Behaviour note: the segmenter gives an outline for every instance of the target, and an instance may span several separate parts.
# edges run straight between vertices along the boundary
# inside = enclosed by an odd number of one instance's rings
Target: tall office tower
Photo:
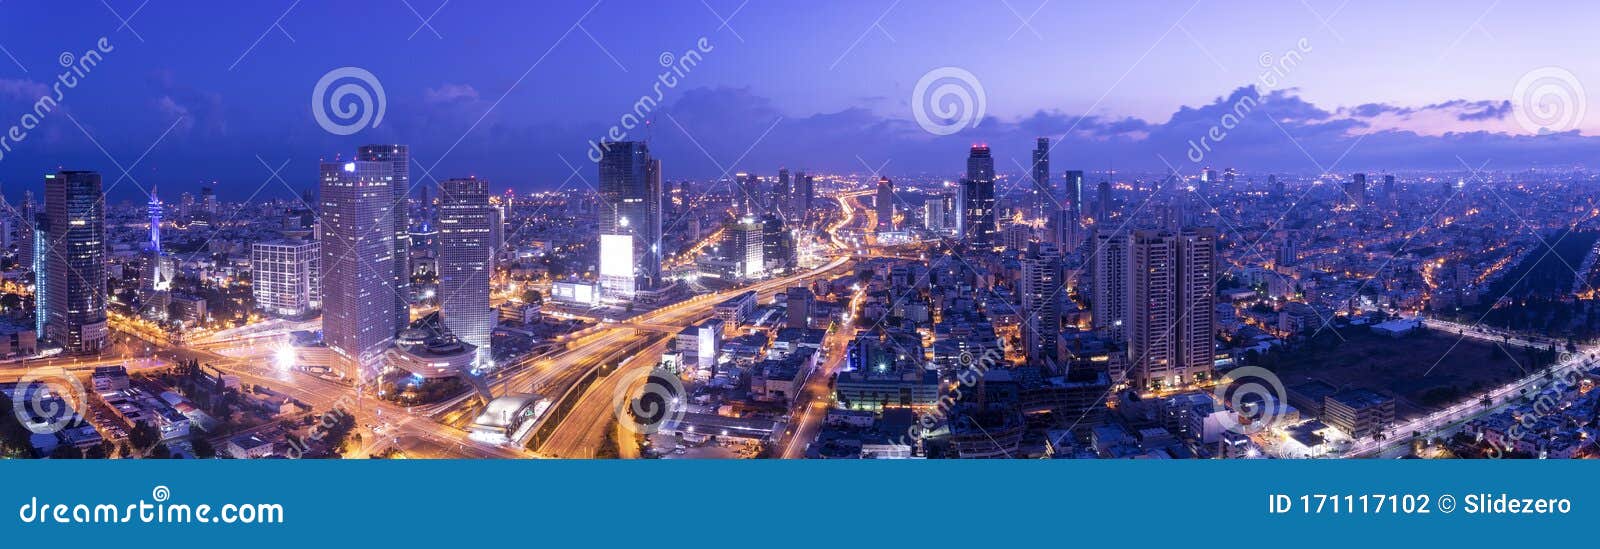
[[[32,191],[24,191],[24,198],[19,214],[19,222],[17,228],[18,254],[18,262],[24,271],[31,272],[35,270],[36,260],[36,232],[37,216],[36,205]]]
[[[1128,333],[1127,321],[1131,297],[1129,284],[1133,275],[1131,271],[1129,239],[1126,233],[1113,233],[1101,230],[1096,236],[1094,256],[1094,267],[1092,313],[1092,327],[1103,332],[1113,341],[1126,341]]]
[[[481,349],[488,349],[495,316],[490,305],[490,277],[494,252],[492,241],[494,209],[489,203],[488,181],[474,178],[464,179],[450,179],[442,182],[439,209],[439,301],[443,323],[458,339]]]
[[[1228,168],[1224,170],[1222,182],[1226,189],[1233,189],[1237,173],[1234,168]]]
[[[1032,196],[1032,210],[1029,216],[1036,219],[1046,218],[1053,209],[1054,203],[1049,175],[1050,169],[1050,139],[1046,137],[1039,137],[1036,141],[1036,147],[1032,154],[1032,180],[1034,186]]]
[[[201,200],[199,206],[205,220],[209,223],[216,223],[221,221],[219,217],[219,209],[216,196],[212,187],[201,187]]]
[[[395,204],[395,162],[385,161],[324,162],[320,166],[320,233],[324,341],[335,357],[340,372],[361,384],[381,372],[383,353],[396,336],[400,301],[395,298],[395,236],[392,230]]]
[[[735,174],[734,185],[732,189],[733,201],[736,216],[742,216],[750,214],[756,209],[754,196],[755,184],[751,175],[742,172]]]
[[[948,195],[941,197],[932,197],[924,202],[923,210],[924,228],[930,231],[937,232],[943,232],[946,227],[945,221],[947,212],[946,205],[946,201]]]
[[[646,142],[617,142],[604,152],[599,165],[599,217],[602,290],[611,297],[630,299],[638,289],[653,289],[660,283],[661,233],[661,170],[659,161],[651,157]]]
[[[271,315],[290,318],[307,316],[321,308],[321,245],[316,239],[284,239],[253,243],[252,248],[252,291],[257,308]]]
[[[990,248],[995,245],[997,231],[995,205],[995,186],[994,163],[988,145],[973,145],[967,160],[967,176],[963,181],[963,207],[962,238],[975,247]]]
[[[1347,204],[1353,207],[1359,208],[1365,205],[1367,185],[1366,173],[1356,173],[1351,177],[1353,178],[1344,185],[1344,191],[1345,195],[1344,200]]]
[[[409,149],[407,145],[392,144],[388,145],[368,145],[358,148],[357,161],[389,163],[392,180],[392,215],[393,277],[395,330],[404,330],[410,324],[410,305],[409,298],[411,287],[409,198],[411,185],[409,174]]]
[[[772,190],[771,202],[774,208],[780,211],[788,219],[796,218],[796,213],[792,209],[794,190],[794,186],[791,180],[790,173],[787,168],[781,168],[778,173],[778,180]]]
[[[106,252],[104,198],[100,173],[84,171],[63,171],[56,174],[46,175],[43,213],[39,216],[36,240],[38,258],[42,264],[36,275],[44,279],[36,286],[37,320],[40,335],[61,345],[67,353],[92,353],[103,349],[108,343],[109,333],[106,311]]]
[[[1130,312],[1129,350],[1132,356],[1131,379],[1139,389],[1159,389],[1182,386],[1206,379],[1213,372],[1215,352],[1216,231],[1209,227],[1180,232],[1142,230],[1135,233],[1131,243],[1132,303],[1137,304]]]
[[[1112,200],[1112,189],[1109,181],[1103,181],[1099,183],[1097,190],[1097,212],[1095,220],[1096,228],[1102,230],[1108,230],[1112,227],[1109,223],[1111,215],[1114,210]]]
[[[813,205],[815,197],[814,180],[814,176],[800,171],[796,176],[796,190],[795,195],[798,201],[797,208],[802,216],[808,215]]]
[[[1019,291],[1025,320],[1022,330],[1023,345],[1029,360],[1040,361],[1057,358],[1056,346],[1061,327],[1060,300],[1065,297],[1061,290],[1061,253],[1055,245],[1047,243],[1031,243],[1021,262],[1022,274]]]
[[[746,217],[738,222],[728,226],[722,238],[721,246],[726,257],[738,263],[736,275],[742,278],[757,278],[763,271],[765,256],[764,240],[765,225],[752,218]]]
[[[1275,174],[1268,176],[1268,185],[1271,187],[1273,195],[1280,197],[1285,194],[1285,185],[1279,180]]]
[[[895,211],[893,182],[887,177],[881,177],[877,183],[875,206],[877,217],[877,228],[878,232],[890,231],[894,229],[893,218]]]
[[[1398,190],[1396,186],[1395,178],[1392,174],[1384,176],[1384,184],[1383,188],[1384,204],[1386,208],[1396,208],[1398,205]]]
[[[1206,167],[1202,173],[1201,184],[1198,190],[1201,194],[1210,195],[1219,181],[1218,173],[1213,169]]]
[[[810,310],[815,297],[812,291],[808,286],[797,286],[786,289],[786,327],[804,329],[809,326]]]
[[[1063,188],[1065,197],[1062,207],[1067,210],[1080,226],[1084,210],[1083,190],[1084,172],[1080,170],[1069,170],[1064,172]]]
[[[796,248],[787,228],[783,217],[770,213],[761,217],[762,235],[763,262],[767,269],[775,271],[794,265],[796,261]]]
[[[492,263],[505,246],[506,234],[506,217],[507,205],[498,198],[491,198],[489,208],[489,244]]]
[[[185,192],[180,195],[180,201],[178,205],[177,220],[180,224],[186,225],[193,222],[196,212],[196,203],[193,195],[189,192]]]

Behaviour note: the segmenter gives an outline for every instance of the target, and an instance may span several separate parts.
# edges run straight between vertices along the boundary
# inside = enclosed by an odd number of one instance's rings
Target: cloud
[[[479,93],[472,86],[464,84],[452,84],[446,83],[437,88],[429,88],[424,91],[424,100],[429,103],[451,103],[461,101],[478,101]]]

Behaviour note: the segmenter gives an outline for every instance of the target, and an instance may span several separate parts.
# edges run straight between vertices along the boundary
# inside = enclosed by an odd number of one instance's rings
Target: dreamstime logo
[[[369,127],[379,127],[386,111],[386,95],[378,78],[367,70],[356,67],[342,67],[328,72],[319,80],[314,88],[311,99],[312,112],[319,125],[328,132],[340,136],[351,135]]]
[[[613,413],[621,425],[629,431],[639,434],[652,434],[660,430],[666,423],[681,420],[685,413],[683,404],[685,389],[676,375],[664,369],[656,368],[648,370],[642,369],[630,373],[620,380],[612,396]]]
[[[1249,366],[1235,369],[1229,372],[1217,383],[1214,393],[1216,400],[1225,404],[1235,414],[1227,414],[1223,420],[1223,428],[1233,432],[1248,435],[1268,429],[1276,423],[1285,409],[1284,401],[1287,395],[1285,388],[1276,374],[1261,367]]]
[[[1513,108],[1518,124],[1524,129],[1532,133],[1563,132],[1574,129],[1584,121],[1587,100],[1584,88],[1573,73],[1561,67],[1548,66],[1533,70],[1525,74],[1517,81],[1512,96]]]
[[[59,432],[77,419],[79,411],[84,409],[87,404],[86,392],[78,378],[60,367],[53,366],[30,369],[17,382],[13,408],[17,418],[27,429],[38,434],[49,434]],[[65,387],[65,392],[57,392],[57,387]]]
[[[935,135],[950,135],[969,127],[976,128],[983,116],[986,108],[986,94],[977,77],[967,70],[955,67],[941,67],[924,74],[915,86],[911,99],[913,113],[918,124],[926,131]]]
[[[281,524],[285,522],[285,507],[280,503],[227,503],[223,505],[178,503],[171,502],[172,492],[165,484],[153,487],[149,501],[143,498],[124,504],[104,502],[86,503],[71,503],[54,501],[50,497],[43,502],[35,495],[18,508],[17,518],[23,523],[90,524]]]
[[[650,93],[642,95],[631,105],[632,109],[621,116],[616,124],[612,125],[598,141],[590,140],[588,156],[591,161],[599,163],[612,144],[624,141],[632,130],[643,124],[661,104],[668,90],[675,89],[704,59],[704,55],[713,51],[714,47],[705,36],[696,41],[694,48],[686,50],[682,55],[676,55],[670,51],[664,51],[658,57],[658,62],[663,69],[657,76]]]
[[[55,81],[49,88],[45,89],[31,106],[30,110],[19,117],[17,124],[11,126],[0,134],[0,161],[13,151],[13,146],[21,143],[65,100],[67,91],[75,88],[115,49],[106,37],[102,37],[97,40],[93,49],[86,50],[80,55],[67,51],[61,53],[58,57],[58,62],[63,70],[57,74]]]
[[[1261,100],[1280,88],[1288,76],[1298,68],[1308,54],[1314,50],[1307,38],[1300,38],[1294,47],[1277,56],[1269,51],[1262,52],[1257,60],[1261,69],[1254,87],[1255,95],[1242,94],[1198,140],[1190,139],[1186,157],[1193,163],[1200,164],[1215,146],[1221,144],[1253,111],[1259,104]]]

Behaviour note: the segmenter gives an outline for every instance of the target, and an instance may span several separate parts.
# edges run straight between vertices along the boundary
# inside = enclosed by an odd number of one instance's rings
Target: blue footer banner
[[[408,546],[494,542],[565,546],[629,543],[667,547],[847,547],[920,544],[948,547],[982,547],[1041,542],[1057,546],[1086,542],[1186,544],[1243,543],[1360,545],[1364,536],[1383,547],[1411,541],[1521,544],[1533,539],[1588,541],[1587,527],[1600,518],[1596,497],[1600,474],[1583,461],[1216,461],[1151,463],[1140,461],[879,462],[461,461],[113,461],[0,462],[9,479],[1,493],[0,537],[7,547],[86,546],[100,543],[247,547],[346,544]]]

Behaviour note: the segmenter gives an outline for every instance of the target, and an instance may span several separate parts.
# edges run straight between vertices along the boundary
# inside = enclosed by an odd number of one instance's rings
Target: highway
[[[616,380],[635,377],[628,375],[640,369],[653,367],[659,354],[665,348],[664,342],[651,348],[606,378],[595,383],[584,393],[572,411],[539,449],[539,454],[557,457],[591,457],[613,419],[612,399],[617,390]],[[835,242],[834,257],[827,263],[812,270],[785,277],[762,281],[743,287],[700,296],[694,299],[643,314],[631,319],[629,323],[665,326],[679,329],[693,324],[710,315],[714,306],[727,298],[748,291],[756,291],[760,303],[770,300],[773,295],[790,287],[829,277],[853,263],[846,244],[837,238],[838,230],[856,221],[855,210],[847,204],[847,197],[860,193],[847,193],[836,196],[845,214],[826,230]],[[595,353],[579,353],[574,359]],[[818,376],[825,386],[827,376]]]

